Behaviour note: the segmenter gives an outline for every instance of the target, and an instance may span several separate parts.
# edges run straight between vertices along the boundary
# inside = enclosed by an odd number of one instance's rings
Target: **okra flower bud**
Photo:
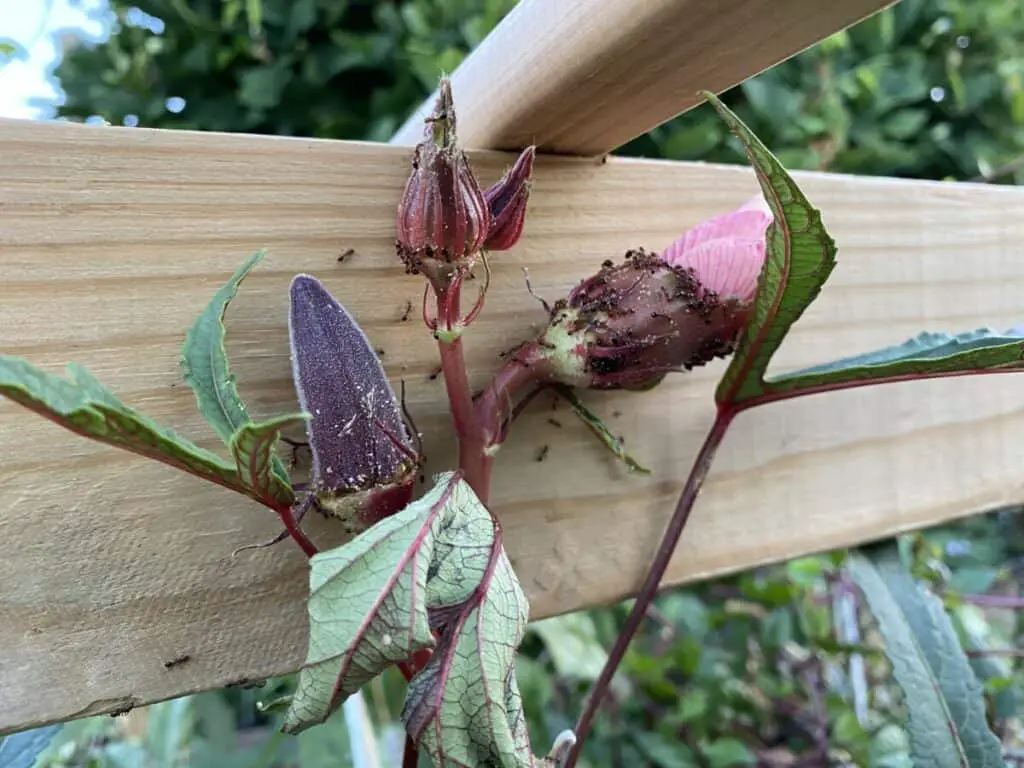
[[[577,286],[568,296],[553,307],[549,324],[539,341],[537,351],[544,359],[537,364],[538,377],[574,385],[602,389],[645,389],[656,385],[669,372],[692,368],[731,353],[749,317],[765,255],[765,232],[773,217],[757,197],[734,212],[704,222],[686,233],[659,255],[640,250],[628,253],[623,264],[605,263],[600,271]]]
[[[455,112],[449,80],[442,80],[434,112],[427,122],[425,139],[415,148],[411,173],[403,192],[397,215],[397,251],[411,273],[423,272],[429,278],[458,266],[471,267],[485,242],[490,225],[490,214],[487,202],[464,153],[457,145]]]

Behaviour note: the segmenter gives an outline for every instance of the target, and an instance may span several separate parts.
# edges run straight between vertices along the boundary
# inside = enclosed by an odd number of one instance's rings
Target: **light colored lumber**
[[[463,146],[496,149],[519,149],[535,142],[541,151],[593,156],[608,152],[702,102],[699,91],[720,93],[891,4],[894,0],[716,0],[522,0],[452,74],[452,86],[459,118],[459,133]],[[433,106],[432,97],[406,122],[391,142],[412,145],[422,137],[422,119]]]
[[[357,315],[395,380],[405,377],[412,412],[428,439],[428,473],[451,468],[451,437],[433,342],[418,320],[399,321],[408,300],[418,309],[422,280],[405,275],[392,247],[394,211],[408,167],[408,149],[368,144],[2,121],[0,131],[0,348],[57,372],[66,361],[82,362],[133,406],[216,450],[218,443],[178,376],[177,355],[184,332],[214,292],[250,252],[267,246],[269,257],[249,278],[229,311],[228,338],[241,389],[257,418],[295,409],[286,342],[286,286],[297,271],[315,273]],[[0,730],[100,712],[294,669],[304,656],[306,565],[291,542],[231,559],[236,546],[263,541],[279,531],[275,516],[258,505],[160,465],[82,439],[0,398]],[[741,416],[728,437],[667,579],[675,584],[863,541],[1024,500],[1024,378],[1011,375],[890,386],[781,403]],[[547,398],[537,400],[498,457],[493,505],[506,527],[508,548],[537,618],[616,600],[638,585],[712,413],[711,394],[721,364],[670,379],[650,393],[586,395],[654,476],[629,477],[563,407],[553,413]],[[779,355],[783,366],[807,365],[897,342],[920,331],[1007,325],[1024,317],[1024,190],[799,174],[839,244],[839,267]],[[612,159],[605,163],[540,157],[525,237],[514,251],[497,254],[487,308],[466,338],[474,387],[500,364],[496,354],[526,337],[545,314],[524,288],[521,267],[528,267],[535,289],[553,301],[583,277],[631,247],[662,248],[690,225],[743,203],[757,188],[747,168]],[[485,183],[498,177],[509,155],[473,154]],[[310,533],[323,546],[339,541],[337,527],[314,519]],[[191,660],[168,670],[163,664],[183,655]],[[357,252],[340,265],[336,258],[349,247]],[[541,446],[550,445],[545,463],[535,461]]]

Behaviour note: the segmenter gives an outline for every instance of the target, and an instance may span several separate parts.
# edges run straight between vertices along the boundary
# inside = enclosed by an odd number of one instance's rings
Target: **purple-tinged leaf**
[[[438,768],[473,766],[500,766],[504,768],[553,765],[532,754],[514,670],[515,656],[528,620],[529,605],[503,548],[496,539],[496,528],[489,513],[465,482],[461,482],[446,506],[436,538],[427,591],[432,624],[442,628],[441,643],[424,669],[411,681],[402,717],[408,732]]]
[[[379,360],[365,335],[348,312],[327,291],[319,281],[309,275],[297,275],[291,284],[290,335],[294,380],[300,404],[309,415],[308,434],[312,454],[315,491],[342,493],[369,489],[391,484],[410,473],[410,458],[416,453],[406,431],[400,406]]]
[[[243,482],[258,496],[266,499],[268,506],[272,506],[276,503],[290,504],[294,499],[293,489],[289,481],[280,477],[274,470],[275,447],[283,428],[303,422],[307,418],[303,413],[278,417],[270,421],[259,423],[249,423],[241,427],[230,440],[230,447]]]
[[[85,369],[75,365],[68,365],[68,378],[64,379],[42,371],[23,359],[12,356],[0,356],[0,394],[78,434],[164,463],[244,494],[251,495],[249,490],[241,481],[234,465],[129,408]]]
[[[456,474],[441,475],[432,491],[400,512],[382,520],[348,544],[312,557],[308,606],[310,625],[309,649],[283,730],[294,734],[324,721],[346,698],[393,663],[408,660],[418,651],[435,646],[427,611],[428,580],[437,535],[445,509],[457,494],[465,494],[468,488]]]
[[[916,378],[929,378],[970,372],[1024,370],[1024,331],[1018,327],[1000,333],[987,327],[955,335],[925,332],[901,344],[768,379],[765,385],[770,395],[835,389],[859,383],[878,383]]]

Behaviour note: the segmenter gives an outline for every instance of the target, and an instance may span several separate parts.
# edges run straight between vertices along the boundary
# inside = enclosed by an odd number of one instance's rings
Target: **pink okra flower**
[[[749,317],[765,256],[765,234],[773,218],[762,198],[756,197],[734,211],[702,222],[675,241],[660,255],[641,250],[629,252],[621,264],[606,263],[598,273],[580,283],[568,296],[553,307],[549,324],[540,341],[536,371],[538,378],[579,386],[602,389],[647,389],[659,383],[668,372],[690,369],[731,353]]]

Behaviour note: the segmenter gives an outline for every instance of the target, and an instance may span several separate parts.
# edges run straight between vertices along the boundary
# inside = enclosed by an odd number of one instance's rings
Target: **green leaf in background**
[[[297,737],[299,766],[303,768],[355,768],[352,756],[352,749],[348,729],[343,712],[340,708],[320,727],[311,728],[304,731]]]
[[[283,729],[293,734],[324,721],[346,698],[393,663],[409,659],[418,651],[435,646],[427,614],[427,578],[434,552],[434,541],[443,511],[457,493],[469,487],[451,473],[440,476],[433,490],[400,512],[384,519],[342,547],[319,553],[311,559],[309,611],[310,631],[308,655]]]
[[[565,385],[556,385],[554,388],[558,395],[567,401],[575,413],[581,420],[616,457],[626,465],[630,472],[647,475],[651,474],[651,470],[641,465],[625,451],[622,440],[613,435],[601,418],[584,404],[576,394],[573,388]]]
[[[239,476],[258,498],[289,504],[295,499],[293,489],[288,479],[283,479],[273,471],[274,451],[282,429],[305,421],[307,417],[303,414],[294,414],[278,417],[266,422],[246,424],[239,429],[231,439],[230,447],[237,464]]]
[[[160,426],[126,406],[109,390],[82,367],[74,365],[67,366],[68,379],[64,379],[45,372],[19,357],[0,356],[0,394],[78,434],[156,460],[237,491],[248,493],[239,478],[234,466],[215,454],[199,447],[168,429]]]
[[[820,214],[809,202],[779,162],[749,128],[713,94],[705,92],[705,96],[743,145],[755,170],[765,200],[773,213],[774,220],[766,232],[766,262],[761,274],[751,319],[741,337],[731,362],[716,391],[716,401],[720,404],[736,404],[764,395],[763,377],[771,358],[792,326],[818,294],[835,265],[835,245],[822,224]]]
[[[771,392],[786,392],[833,387],[852,382],[889,380],[983,370],[1024,370],[1024,331],[1013,329],[1002,333],[986,328],[955,335],[925,332],[901,344],[806,369],[769,380],[765,387]]]
[[[1004,765],[1001,744],[988,728],[981,688],[960,645],[952,625],[939,600],[919,586],[904,568],[895,545],[888,543],[849,556],[849,573],[862,591],[885,641],[885,651],[892,664],[895,678],[903,690],[909,715],[908,731],[915,765],[943,768],[997,768]]]
[[[0,736],[0,765],[4,768],[31,768],[40,754],[45,751],[62,726],[57,724],[11,734],[6,736]]]
[[[588,681],[596,680],[609,656],[600,641],[597,630],[592,618],[585,612],[580,611],[531,623],[526,631],[534,633],[542,640],[558,675]]]

